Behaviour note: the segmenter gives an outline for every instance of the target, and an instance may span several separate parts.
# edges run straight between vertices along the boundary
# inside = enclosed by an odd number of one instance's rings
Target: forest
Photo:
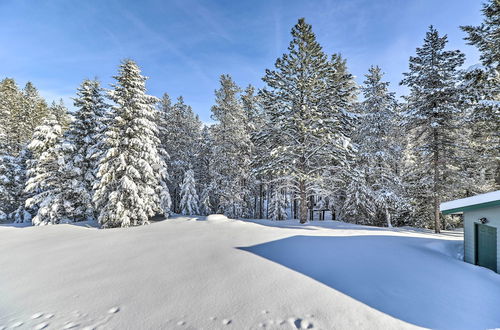
[[[459,50],[447,48],[447,36],[430,25],[399,83],[408,88],[408,94],[399,99],[384,78],[384,70],[375,64],[368,69],[360,86],[348,69],[348,60],[339,53],[325,54],[311,27],[302,17],[292,29],[288,50],[263,75],[264,88],[238,86],[229,74],[221,74],[212,109],[213,126],[204,124],[181,96],[174,100],[166,93],[160,98],[148,94],[145,77],[136,62],[127,58],[120,63],[114,84],[105,89],[98,80],[84,80],[76,92],[72,112],[61,102],[48,104],[30,81],[21,89],[12,77],[0,81],[0,221],[42,225],[96,220],[102,228],[123,227],[147,224],[153,217],[173,214],[204,215],[218,213],[234,218],[310,221],[333,220],[377,226],[412,226],[440,230],[460,226],[461,218],[440,215],[440,202],[500,189],[500,4],[493,0],[483,6],[483,23],[478,26],[462,26],[465,40],[479,50],[481,63],[468,68],[464,68],[465,55]]]

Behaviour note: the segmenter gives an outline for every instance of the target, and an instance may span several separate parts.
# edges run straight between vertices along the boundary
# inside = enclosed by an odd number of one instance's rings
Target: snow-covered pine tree
[[[9,213],[13,211],[19,205],[16,205],[16,188],[18,187],[15,178],[15,169],[17,152],[22,148],[16,142],[15,138],[16,134],[16,124],[13,120],[12,114],[20,111],[21,101],[21,94],[14,80],[9,78],[0,81],[0,221],[6,221]]]
[[[401,213],[399,208],[403,207],[406,202],[401,180],[398,169],[401,158],[402,148],[397,138],[396,132],[399,125],[397,111],[397,104],[394,94],[388,90],[389,83],[381,81],[383,76],[380,68],[371,66],[361,89],[363,93],[364,99],[360,104],[357,125],[353,140],[357,150],[355,165],[358,174],[364,176],[364,180],[353,180],[349,186],[350,193],[357,187],[364,190],[358,194],[358,198],[365,196],[369,199],[365,202],[346,204],[353,214],[372,216],[371,218],[364,219],[363,223],[382,226],[385,222],[390,227],[390,219]],[[357,212],[353,209],[356,204],[363,208]],[[365,183],[369,187],[361,187],[360,183]],[[370,204],[375,203],[375,207]]]
[[[16,135],[15,140],[20,147],[21,148],[31,140],[33,133],[38,126],[42,124],[50,112],[47,104],[44,99],[40,97],[38,91],[32,83],[28,82],[22,91],[22,98],[20,111],[12,114],[13,120],[16,124]],[[20,149],[16,151],[20,153]]]
[[[169,157],[167,162],[169,171],[169,185],[172,198],[172,208],[174,212],[180,213],[180,203],[181,197],[179,188],[182,182],[185,173],[189,168],[190,165],[196,157],[198,152],[197,147],[200,138],[201,128],[201,122],[190,106],[184,103],[183,97],[179,97],[176,103],[172,105],[167,94],[165,93],[159,107],[161,133],[162,141],[162,145]]]
[[[354,152],[349,140],[353,138],[355,131],[355,124],[358,118],[355,112],[357,104],[358,86],[353,75],[348,71],[347,62],[340,54],[333,54],[330,59],[328,64],[330,68],[328,72],[327,86],[327,93],[323,100],[326,105],[324,116],[333,118],[339,127],[339,140],[344,141],[343,150],[338,153],[338,146],[334,146],[332,151],[338,154],[332,159],[328,160],[327,165],[319,181],[311,191],[323,201],[329,201],[322,206],[328,207],[332,213],[332,218],[342,218],[342,208],[346,195],[346,188],[350,181]]]
[[[197,186],[199,187],[200,195],[200,204],[199,206],[200,214],[207,215],[215,212],[212,207],[213,196],[212,191],[214,190],[213,183],[211,176],[211,168],[213,165],[213,143],[209,126],[203,126],[197,148],[198,151],[193,170],[195,171],[195,178],[197,178]]]
[[[448,51],[444,50],[447,40],[447,36],[440,37],[437,30],[431,26],[426,34],[423,46],[416,49],[416,57],[410,57],[409,72],[404,74],[404,78],[401,83],[409,87],[411,93],[405,97],[408,109],[405,114],[408,129],[414,134],[413,149],[418,166],[416,168],[415,188],[420,191],[414,191],[414,195],[421,196],[415,203],[417,210],[423,211],[423,215],[429,223],[434,216],[434,231],[439,232],[441,227],[439,205],[443,199],[454,198],[448,194],[454,191],[453,186],[458,181],[452,179],[456,174],[457,136],[457,121],[461,111],[459,105],[460,97],[458,68],[464,63],[464,55],[458,50]]]
[[[265,154],[259,169],[259,173],[287,183],[291,193],[296,195],[300,204],[300,222],[304,224],[307,220],[308,199],[317,189],[323,175],[334,167],[342,166],[348,152],[349,139],[346,135],[346,129],[343,124],[345,109],[332,102],[332,96],[337,94],[329,89],[334,85],[335,69],[326,56],[312,31],[311,25],[307,24],[303,18],[292,29],[292,40],[288,48],[289,52],[276,61],[276,71],[266,70],[266,75],[263,79],[268,86],[261,93],[267,121],[262,131],[256,139],[270,151]]]
[[[359,224],[370,224],[370,220],[375,217],[377,210],[375,199],[376,195],[372,190],[370,185],[366,180],[366,174],[361,170],[355,169],[350,171],[350,180],[345,191],[345,200],[343,201],[342,212],[343,220]]]
[[[166,165],[159,151],[160,144],[158,128],[156,122],[155,104],[159,102],[157,98],[146,94],[145,82],[147,78],[141,75],[140,69],[133,60],[124,60],[120,66],[118,75],[114,77],[117,81],[113,90],[109,91],[109,97],[114,103],[111,109],[111,120],[106,132],[106,153],[100,161],[98,175],[99,181],[95,188],[94,201],[99,212],[98,220],[102,227],[127,227],[133,225],[147,224],[150,216],[160,213],[168,215],[169,195],[164,185]]]
[[[221,75],[220,80],[221,87],[215,91],[216,103],[212,108],[212,118],[218,122],[212,126],[213,150],[213,165],[211,169],[217,211],[223,213],[229,217],[241,217],[248,214],[247,198],[249,191],[247,186],[250,174],[251,146],[250,136],[246,127],[247,119],[238,95],[241,91],[229,75]]]
[[[17,206],[15,203],[15,188],[16,183],[14,180],[14,173],[13,168],[15,165],[15,158],[11,156],[5,152],[0,151],[0,222],[7,220],[8,216]]]
[[[180,204],[181,214],[186,215],[195,215],[200,213],[198,208],[199,202],[198,195],[196,191],[196,185],[194,176],[194,172],[191,168],[185,172],[184,179],[180,187],[181,194],[181,199]]]
[[[249,84],[241,95],[241,103],[247,119],[246,129],[250,138],[250,158],[251,162],[250,167],[251,169],[247,185],[249,193],[246,195],[249,213],[246,217],[253,218],[263,218],[263,188],[266,181],[254,170],[256,161],[263,152],[253,141],[254,136],[263,128],[264,118],[260,104],[259,96],[256,93],[255,88]]]
[[[4,153],[4,154],[16,157],[26,142],[25,140],[19,138],[18,125],[21,123],[17,120],[24,120],[18,116],[21,111],[21,108],[23,104],[22,95],[14,79],[6,78],[0,81],[0,152]]]
[[[200,215],[208,215],[212,213],[212,208],[210,200],[210,189],[211,188],[207,187],[206,188],[202,190],[200,197],[199,204],[199,211]]]
[[[269,203],[269,218],[273,220],[287,220],[286,205],[287,205],[286,200],[286,196],[283,189],[280,188],[279,185],[275,185],[272,189],[271,197]]]
[[[483,4],[482,13],[485,20],[478,26],[466,26],[460,27],[468,34],[465,39],[469,44],[477,47],[480,53],[480,59],[483,66],[477,65],[464,72],[464,81],[465,97],[470,109],[468,120],[469,128],[472,133],[469,138],[471,154],[469,158],[474,162],[478,162],[479,166],[472,164],[468,168],[469,174],[477,178],[478,185],[472,188],[479,191],[486,190],[500,189],[500,54],[500,2],[496,0],[490,0]]]
[[[69,126],[72,121],[72,117],[69,113],[62,99],[61,98],[57,104],[54,100],[48,110],[48,111],[56,117],[56,119],[61,126],[63,130],[63,132],[67,130]]]
[[[65,154],[66,163],[63,170],[64,177],[63,198],[66,204],[65,208],[68,216],[74,221],[87,220],[94,220],[96,216],[92,199],[95,185],[98,181],[96,175],[99,162],[104,150],[103,140],[107,121],[107,112],[108,106],[105,102],[102,88],[97,80],[84,80],[77,91],[77,96],[74,100],[74,104],[77,110],[73,114],[74,119],[65,135],[65,140],[63,144],[63,150]]]
[[[62,129],[54,115],[49,115],[44,121],[42,125],[38,126],[33,134],[33,138],[28,147],[33,155],[33,159],[29,163],[25,192],[32,195],[26,201],[26,208],[34,211],[35,215],[32,220],[33,225],[55,224],[65,220],[63,219],[64,209],[64,201],[61,194],[62,184],[64,179],[61,175],[60,169],[63,162],[63,155],[59,146],[62,136]]]

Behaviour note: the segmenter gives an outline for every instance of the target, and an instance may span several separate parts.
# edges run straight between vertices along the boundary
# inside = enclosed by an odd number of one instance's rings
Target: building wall
[[[477,223],[479,219],[484,217],[488,219],[487,225],[492,226],[497,228],[497,269],[500,273],[500,207],[489,207],[491,208],[486,208],[469,211],[464,211],[464,257],[465,261],[470,263],[475,264],[475,242],[474,223]]]

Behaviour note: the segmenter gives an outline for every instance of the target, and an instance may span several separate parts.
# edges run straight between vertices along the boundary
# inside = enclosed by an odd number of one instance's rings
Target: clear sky
[[[349,68],[361,84],[368,67],[373,64],[381,66],[392,89],[400,95],[406,92],[398,84],[408,67],[408,59],[422,42],[429,25],[433,24],[442,34],[449,34],[448,48],[461,49],[467,56],[466,66],[478,62],[478,54],[475,48],[465,44],[459,25],[478,25],[481,21],[481,0],[311,0],[307,1],[283,0],[240,0],[129,0],[0,0],[0,78],[12,77],[22,86],[30,79],[48,100],[62,98],[69,103],[82,79],[98,77],[107,88],[122,58],[135,59],[149,79],[147,84],[149,93],[158,96],[167,91],[172,98],[182,95],[204,122],[210,122],[210,108],[214,100],[213,92],[218,86],[219,74],[229,73],[242,88],[250,83],[262,88],[261,78],[266,68],[272,68],[277,57],[286,51],[290,38],[290,30],[300,17],[305,17],[327,53],[342,53],[347,59]]]

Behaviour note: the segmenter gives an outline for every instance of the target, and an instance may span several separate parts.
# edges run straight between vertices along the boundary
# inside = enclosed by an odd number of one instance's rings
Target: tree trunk
[[[434,219],[435,233],[440,233],[440,219],[439,200],[438,188],[439,172],[437,162],[438,156],[436,151],[435,156],[434,178]]]
[[[385,208],[385,213],[386,217],[387,225],[389,228],[392,228],[391,217],[389,212],[387,208]]]
[[[264,206],[263,185],[261,182],[260,186],[259,203],[259,219],[263,219],[264,214],[263,212]]]
[[[302,223],[302,224],[307,222],[307,210],[308,212],[307,203],[307,199],[305,183],[302,179],[299,184],[300,207],[300,223]]]
[[[298,219],[297,214],[297,201],[295,193],[293,196],[293,219]]]

